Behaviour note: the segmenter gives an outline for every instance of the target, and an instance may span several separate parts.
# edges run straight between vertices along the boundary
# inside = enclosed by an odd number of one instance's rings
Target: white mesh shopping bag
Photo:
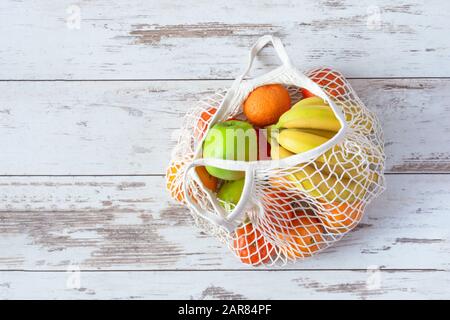
[[[361,219],[368,203],[384,190],[384,156],[382,130],[377,119],[363,104],[344,77],[337,71],[327,68],[314,69],[304,74],[293,67],[280,40],[271,36],[260,37],[252,48],[248,65],[244,73],[236,79],[229,89],[221,90],[201,101],[186,115],[166,176],[168,189],[172,196],[190,209],[196,223],[203,231],[216,237],[226,244],[245,263],[254,265],[263,264],[281,264],[310,256],[328,247],[354,228]],[[242,161],[202,158],[202,144],[208,131],[214,124],[232,118],[242,117],[242,105],[249,94],[256,88],[268,84],[281,84],[288,90],[293,105],[302,99],[305,92],[318,97],[332,109],[340,124],[340,128],[335,135],[324,139],[324,143],[310,150],[288,156],[256,161]],[[245,181],[239,202],[233,207],[225,207],[202,176],[206,166],[245,172]],[[244,80],[260,50],[271,42],[282,63],[280,67],[254,79]]]

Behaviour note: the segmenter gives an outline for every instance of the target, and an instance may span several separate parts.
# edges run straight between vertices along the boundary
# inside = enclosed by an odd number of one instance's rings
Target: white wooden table
[[[311,299],[450,298],[450,42],[450,4],[442,1],[291,1],[247,1],[244,7],[240,1],[75,1],[24,1],[2,0],[0,4],[0,291],[0,298],[230,298]],[[245,267],[214,239],[196,230],[187,211],[170,200],[165,191],[163,175],[173,143],[171,135],[185,112],[195,101],[219,88],[227,87],[243,67],[249,46],[262,34],[274,34],[282,38],[294,63],[303,70],[320,65],[332,65],[346,74],[362,99],[381,118],[386,138],[388,190],[371,205],[361,226],[336,245],[315,258],[275,270]],[[273,68],[278,62],[271,49],[265,49],[254,73]]]

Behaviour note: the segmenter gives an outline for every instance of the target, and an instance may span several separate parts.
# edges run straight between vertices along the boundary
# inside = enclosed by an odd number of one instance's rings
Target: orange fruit
[[[315,95],[311,93],[311,92],[304,88],[300,88],[300,91],[302,95],[302,99],[310,98],[311,97],[315,97]]]
[[[218,179],[215,177],[209,174],[204,166],[200,166],[195,168],[197,174],[205,187],[212,191],[216,191],[216,190],[218,183]]]
[[[185,196],[183,186],[183,182],[179,179],[183,179],[183,175],[179,173],[179,172],[184,164],[180,163],[172,163],[169,167],[166,172],[166,186],[172,198],[177,201],[181,203],[185,203]],[[195,168],[196,171],[201,181],[205,187],[215,192],[218,184],[218,179],[210,175],[209,174],[204,166],[200,166]],[[188,194],[192,195],[192,191],[190,189]]]
[[[279,238],[288,244],[280,248],[281,252],[292,258],[301,257],[306,257],[317,251],[321,248],[321,244],[324,243],[323,232],[323,228],[319,219],[310,217],[303,217],[299,219],[299,224],[293,228],[290,228],[288,232],[279,234]]]
[[[274,251],[274,248],[270,242],[268,242],[258,229],[254,227],[252,223],[245,223],[245,224],[236,229],[235,236],[233,242],[233,247],[234,251],[243,263],[248,264],[254,265],[258,265],[269,261]]]
[[[205,133],[209,123],[214,114],[218,111],[216,107],[211,107],[207,110],[202,112],[197,122],[196,127],[194,130],[194,136],[197,140],[201,140],[203,137]]]
[[[243,111],[249,122],[256,126],[262,127],[276,123],[281,115],[290,109],[291,101],[288,90],[279,84],[272,84],[266,85],[257,88],[251,92],[245,101],[243,107]]]
[[[363,212],[360,203],[349,204],[345,202],[340,204],[323,204],[325,211],[320,213],[320,218],[323,224],[327,229],[329,231],[335,233],[344,233],[352,229],[358,224],[362,217]]]
[[[308,72],[310,79],[314,81],[326,91],[326,93],[332,96],[337,97],[344,95],[347,91],[344,82],[344,77],[340,72],[327,68],[323,69],[319,69]],[[303,98],[303,99],[316,96],[304,88],[300,88]]]
[[[181,163],[171,163],[166,172],[166,186],[172,198],[177,201],[181,203],[184,203],[184,194],[183,190],[182,183],[179,183],[178,179],[182,179],[182,178],[178,173],[181,168],[182,168],[183,164]]]
[[[266,217],[268,221],[267,225],[263,225],[259,226],[269,233],[275,232],[287,232],[292,225],[292,221],[296,219],[295,210],[293,203],[296,199],[291,198],[285,193],[281,191],[272,191],[268,188],[264,191],[263,201],[263,205]]]

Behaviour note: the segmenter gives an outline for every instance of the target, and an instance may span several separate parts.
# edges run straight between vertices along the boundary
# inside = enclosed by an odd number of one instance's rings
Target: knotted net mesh
[[[368,204],[384,190],[384,165],[385,161],[382,130],[379,122],[375,115],[363,104],[342,74],[329,68],[320,68],[308,71],[306,75],[324,89],[344,114],[348,127],[344,140],[311,160],[291,166],[271,166],[267,168],[258,168],[255,173],[251,199],[252,204],[247,210],[242,223],[231,233],[203,218],[190,208],[195,222],[203,231],[216,237],[230,248],[243,263],[255,265],[282,265],[286,263],[311,256],[327,248],[358,225],[362,218]],[[225,96],[227,90],[221,90],[202,100],[186,114],[166,175],[167,187],[172,197],[182,203],[186,204],[185,196],[183,192],[183,178],[186,166],[194,160],[195,152],[206,132],[208,125]],[[192,178],[187,181],[189,195],[200,208],[212,215],[224,215],[212,203],[211,199],[215,194],[206,188],[199,179]],[[303,98],[299,86],[285,85],[290,94],[292,105]],[[242,118],[242,98],[226,114],[227,118]],[[222,203],[226,211],[232,211],[233,205]]]

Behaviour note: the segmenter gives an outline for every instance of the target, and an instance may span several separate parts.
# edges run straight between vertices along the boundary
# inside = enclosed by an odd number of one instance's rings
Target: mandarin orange
[[[251,92],[245,101],[243,107],[243,111],[249,122],[256,126],[261,127],[267,126],[276,123],[281,115],[290,109],[291,101],[288,90],[279,84],[271,84],[269,85],[265,85],[257,88]]]

